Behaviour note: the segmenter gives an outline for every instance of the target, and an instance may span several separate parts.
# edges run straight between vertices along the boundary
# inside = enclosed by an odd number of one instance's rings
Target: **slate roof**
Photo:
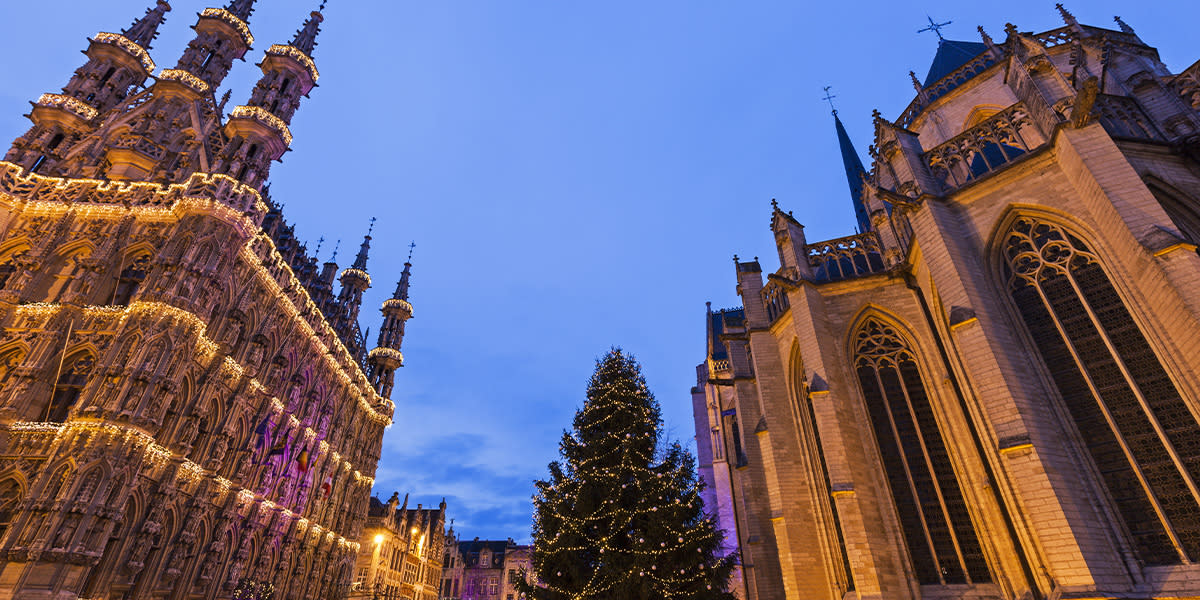
[[[987,50],[987,46],[983,43],[952,40],[940,40],[937,52],[932,63],[927,76],[924,81],[923,86],[928,87],[981,54]]]

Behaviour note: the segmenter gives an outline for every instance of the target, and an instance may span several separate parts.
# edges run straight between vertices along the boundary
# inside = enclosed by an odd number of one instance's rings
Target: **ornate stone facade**
[[[437,508],[427,509],[418,504],[416,509],[409,509],[407,495],[402,504],[398,494],[394,494],[386,504],[373,496],[370,500],[368,517],[360,542],[363,548],[359,555],[355,568],[356,575],[351,597],[372,598],[380,600],[438,600],[438,592],[443,570],[443,547],[446,537],[445,517],[446,505],[443,499]]]
[[[0,598],[206,599],[238,597],[335,598],[348,591],[385,428],[395,412],[390,397],[406,321],[410,316],[407,264],[395,296],[383,306],[385,319],[376,349],[369,351],[357,324],[362,294],[368,285],[369,234],[352,267],[340,272],[341,292],[334,295],[335,263],[318,264],[298,241],[264,186],[270,167],[290,145],[289,120],[319,76],[312,56],[323,15],[314,11],[290,44],[270,46],[260,66],[264,74],[247,103],[224,117],[228,93],[218,102],[216,92],[231,65],[250,49],[253,0],[239,0],[200,12],[194,38],[175,67],[147,80],[156,67],[148,49],[171,6],[162,0],[123,33],[97,33],[86,52],[87,60],[60,94],[46,94],[33,104],[31,130],[16,140],[0,167],[0,548]]]
[[[702,470],[712,489],[708,502],[743,560],[738,593],[749,599],[1102,598],[1200,598],[1200,260],[1200,63],[1172,74],[1126,23],[1110,29],[1082,25],[1060,5],[1065,27],[1035,34],[1009,26],[1003,43],[945,41],[910,107],[894,123],[877,114],[870,172],[845,148],[855,202],[862,202],[870,227],[858,235],[817,243],[807,242],[800,222],[776,206],[770,219],[782,266],[764,278],[759,260],[734,262],[742,308],[708,312],[709,347],[693,395]]]

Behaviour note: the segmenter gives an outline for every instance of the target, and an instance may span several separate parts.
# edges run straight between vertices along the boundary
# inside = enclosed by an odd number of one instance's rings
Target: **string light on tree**
[[[526,596],[534,600],[573,600],[686,598],[700,600],[728,600],[734,597],[725,591],[734,565],[731,559],[716,556],[723,537],[704,512],[700,494],[702,484],[695,472],[694,459],[678,444],[660,445],[662,422],[658,405],[649,391],[635,359],[615,349],[599,361],[589,384],[586,403],[576,414],[572,430],[564,433],[560,448],[562,460],[549,464],[550,478],[536,482],[534,530],[534,570],[543,587],[521,586]]]

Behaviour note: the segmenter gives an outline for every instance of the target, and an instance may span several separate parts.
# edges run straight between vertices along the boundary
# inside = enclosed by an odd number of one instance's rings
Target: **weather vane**
[[[917,31],[919,33],[930,31],[934,32],[938,37],[940,41],[945,41],[945,39],[940,32],[941,28],[952,23],[952,21],[947,21],[943,23],[936,23],[932,18],[927,15],[927,18],[930,24],[929,26]]]
[[[823,99],[829,103],[831,107],[832,113],[836,115],[837,111],[833,103],[833,99],[837,96],[830,93],[832,86],[824,86],[824,90],[826,94]]]
[[[408,257],[408,261],[411,262],[412,255],[416,245],[414,240],[409,246],[410,250]]]
[[[367,236],[370,237],[373,232],[373,229],[377,220],[375,216],[370,219],[370,223],[368,232]]]

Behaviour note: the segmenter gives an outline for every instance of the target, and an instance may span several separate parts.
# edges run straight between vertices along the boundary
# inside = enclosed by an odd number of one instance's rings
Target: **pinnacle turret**
[[[389,398],[393,388],[395,370],[403,365],[403,356],[401,349],[404,337],[406,322],[413,317],[413,308],[409,301],[409,283],[411,275],[411,266],[412,250],[416,244],[411,244],[408,258],[404,264],[404,269],[392,298],[384,302],[381,308],[384,318],[378,337],[377,347],[368,354],[371,381],[380,395]]]
[[[320,26],[324,19],[323,11],[325,7],[324,1],[317,10],[311,13],[309,18],[293,39],[290,45],[300,50],[310,57],[312,56],[317,43],[316,39],[320,32]]]
[[[253,12],[254,8],[255,0],[232,0],[226,8],[226,10],[233,14],[243,21],[247,21]]]
[[[366,271],[368,258],[372,237],[370,231],[364,238],[359,251],[353,264],[352,263],[352,268],[357,269],[362,271]],[[372,218],[372,230],[374,220]]]
[[[165,14],[171,10],[170,4],[165,0],[157,0],[156,7],[147,10],[147,13],[122,32],[123,36],[146,50],[151,50],[151,44],[158,34],[158,29],[165,20]]]

